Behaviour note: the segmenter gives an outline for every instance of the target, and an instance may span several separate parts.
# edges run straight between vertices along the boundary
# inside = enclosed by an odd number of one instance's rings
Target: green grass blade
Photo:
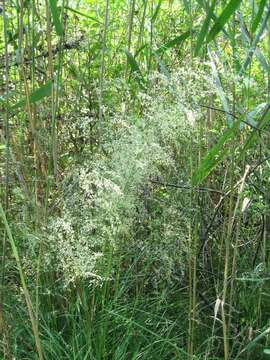
[[[267,27],[270,16],[270,7],[269,7],[265,17],[258,32],[251,45],[251,46],[248,51],[246,58],[242,67],[240,70],[239,74],[240,78],[242,76],[249,65],[250,64],[257,47],[257,46],[266,27]]]
[[[261,0],[258,11],[252,23],[251,30],[252,33],[254,34],[256,31],[263,14],[264,9],[267,2],[267,0]]]
[[[63,35],[64,31],[62,23],[60,19],[60,18],[57,7],[57,0],[49,0],[50,7],[52,15],[53,21],[57,35],[59,36]]]
[[[199,0],[197,0],[197,4],[198,3],[202,10],[206,12],[206,16],[208,14],[207,11],[207,9],[203,1]],[[212,20],[215,22],[216,22],[218,18],[215,14],[214,11],[213,11],[211,15]],[[222,31],[227,38],[229,38],[229,35],[225,29],[223,27]]]
[[[131,73],[132,72],[136,75],[136,79],[141,85],[145,82],[142,74],[138,64],[134,56],[126,49],[125,48],[125,52],[127,59],[127,61],[131,69]]]
[[[199,34],[197,38],[197,40],[194,53],[196,57],[198,55],[203,43],[209,28],[210,23],[212,16],[213,18],[213,13],[215,6],[216,0],[214,0],[212,3],[211,7],[208,10],[208,12],[202,27]]]
[[[247,29],[246,25],[244,21],[244,17],[242,13],[240,11],[239,13],[239,17],[240,21],[241,29],[243,40],[244,43],[246,48],[249,48],[252,43],[252,40],[250,35]],[[263,54],[261,50],[257,47],[256,46],[255,53],[254,51],[256,57],[260,63],[263,69],[267,72],[269,71],[269,67],[268,63]]]
[[[258,132],[258,130],[262,130],[268,124],[270,120],[269,111],[270,109],[270,105],[268,104],[265,109],[260,119],[256,124],[256,129],[254,129],[248,138],[244,145],[243,149],[240,154],[240,157],[244,155],[245,154],[247,150],[251,148],[255,142],[257,138]]]
[[[163,0],[159,0],[159,1],[156,7],[153,15],[151,19],[152,23],[153,23],[155,22],[157,18],[161,7],[162,1]]]
[[[158,48],[156,51],[157,54],[160,55],[162,54],[169,49],[175,47],[173,46],[178,45],[180,44],[190,36],[190,31],[187,31],[182,34],[169,41]]]
[[[221,81],[216,64],[217,61],[218,63],[218,60],[215,61],[215,59],[211,52],[209,50],[210,66],[211,64],[212,73],[216,90],[222,104],[224,110],[226,114],[227,120],[228,125],[231,125],[233,123],[233,119],[230,113],[229,103],[228,102],[227,97],[222,85]]]
[[[226,155],[229,149],[227,149],[223,146],[238,132],[239,128],[240,121],[236,121],[232,127],[227,129],[218,141],[216,145],[212,148],[204,158],[201,163],[199,167],[194,173],[192,180],[192,184],[196,186],[204,180],[214,169]]]
[[[5,228],[11,247],[12,252],[16,262],[17,267],[19,274],[21,284],[25,298],[32,327],[36,345],[39,360],[44,360],[38,329],[36,315],[34,311],[33,303],[32,303],[29,291],[26,284],[25,276],[22,265],[17,246],[12,234],[5,212],[0,201],[0,219],[2,219],[3,224]]]
[[[29,99],[31,104],[41,100],[45,97],[50,96],[52,91],[52,81],[48,81],[47,83],[36,90],[32,93],[31,92]],[[19,108],[24,107],[26,104],[26,98],[24,98],[11,107],[11,110],[15,110]]]
[[[270,328],[268,328],[265,330],[260,334],[249,342],[247,345],[240,353],[236,358],[237,360],[241,354],[242,355],[245,352],[250,351],[258,342],[259,341],[263,338],[267,336],[270,332]]]
[[[241,2],[241,0],[231,0],[227,5],[218,18],[215,23],[211,30],[206,39],[207,43],[211,42],[224,27],[230,18],[235,12],[239,6]]]
[[[68,6],[65,6],[65,10],[66,9],[69,11],[81,16],[93,21],[98,23],[101,24],[101,22],[96,18],[83,13],[79,11]]]

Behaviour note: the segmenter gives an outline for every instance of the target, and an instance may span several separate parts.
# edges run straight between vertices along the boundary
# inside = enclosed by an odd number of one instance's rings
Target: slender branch
[[[168,187],[170,187],[182,189],[191,190],[191,189],[196,191],[207,192],[212,192],[217,193],[223,195],[225,193],[219,190],[210,188],[202,187],[195,188],[188,185],[174,184],[170,183],[166,183],[155,180],[150,180],[150,182],[156,184]]]
[[[82,40],[83,40],[83,36],[80,37],[80,38],[70,42],[65,42],[65,43],[61,45],[61,42],[55,46],[52,50],[52,55],[56,55],[59,52],[63,50],[70,50],[79,48],[79,46]],[[25,65],[30,64],[36,59],[45,58],[49,57],[49,50],[48,52],[47,50],[42,52],[38,55],[33,58],[33,57],[26,59],[24,59],[24,63]],[[8,55],[9,63],[10,61],[9,67],[15,66],[19,66],[20,62],[16,60],[16,58],[13,54],[9,53]],[[5,58],[1,56],[0,65],[0,69],[6,68],[5,67]]]
[[[205,108],[216,111],[229,115],[238,120],[239,118],[239,116],[237,116],[233,113],[226,111],[222,109],[207,105],[201,104],[199,104],[199,106]],[[241,123],[242,122],[253,129],[257,131],[264,131],[253,125],[249,122],[245,120],[241,119]]]

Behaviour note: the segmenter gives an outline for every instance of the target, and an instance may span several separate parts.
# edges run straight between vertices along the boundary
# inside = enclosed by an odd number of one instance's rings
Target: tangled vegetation
[[[80,0],[3,0],[0,6],[1,18],[0,69],[1,73],[0,116],[0,174],[1,180],[0,227],[2,234],[0,292],[0,358],[6,360],[56,359],[91,360],[192,360],[268,359],[270,352],[269,260],[270,221],[269,185],[270,55],[270,5],[267,0],[185,1],[167,0]]]

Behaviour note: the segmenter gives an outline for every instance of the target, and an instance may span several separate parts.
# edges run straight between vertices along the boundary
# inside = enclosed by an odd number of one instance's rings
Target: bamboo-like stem
[[[48,1],[48,0],[45,1],[46,7],[46,31],[48,51],[48,71],[49,77],[52,81],[53,87],[52,85],[51,102],[51,157],[51,166],[49,164],[49,168],[52,167],[53,168],[52,172],[53,172],[55,177],[57,174],[57,167],[56,150],[55,127],[55,88],[54,84],[55,84],[54,73],[53,56],[52,47],[52,43],[51,32],[52,34],[51,16]]]
[[[231,320],[232,303],[233,297],[234,282],[238,255],[239,239],[240,226],[241,222],[239,220],[238,222],[236,232],[236,238],[235,242],[233,246],[233,254],[232,261],[230,290],[229,310],[228,319],[228,328],[230,328]],[[250,167],[248,166],[247,166],[244,174],[241,180],[240,186],[233,214],[233,217],[231,222],[231,226],[233,226],[235,222],[237,216],[237,212],[242,204],[243,202],[243,192],[246,180],[247,177],[250,171]]]
[[[15,241],[11,232],[9,224],[7,220],[5,212],[1,203],[0,204],[0,216],[2,219],[11,247],[13,255],[16,261],[17,266],[19,273],[21,283],[26,302],[29,316],[31,321],[34,336],[39,360],[43,360],[43,356],[40,339],[38,330],[37,319],[33,306],[31,299],[26,283],[21,262]]]
[[[129,16],[128,33],[128,49],[130,52],[131,46],[132,35],[134,20],[135,4],[136,0],[130,0],[130,7]]]
[[[11,359],[11,354],[9,336],[5,320],[4,312],[3,307],[5,294],[4,290],[5,276],[6,259],[7,237],[7,233],[4,229],[2,251],[1,276],[0,306],[0,334],[2,334],[3,340],[3,353],[6,359]],[[9,171],[10,165],[10,157],[9,153],[10,143],[9,118],[7,110],[4,115],[4,125],[5,147],[5,196],[4,201],[5,211],[8,212],[9,204],[9,179],[10,175]],[[7,29],[6,6],[6,2],[7,1],[3,0],[3,25],[5,57],[5,87],[6,105],[6,109],[8,108],[9,102],[9,65],[8,50]]]
[[[107,37],[108,25],[109,4],[109,0],[105,0],[105,4],[104,23],[103,28],[102,45],[101,58],[101,62],[99,76],[99,128],[101,128],[103,117],[104,112],[103,105],[104,107],[103,100],[104,83],[105,67],[105,57]]]
[[[143,36],[144,32],[145,22],[147,8],[147,4],[148,4],[147,0],[143,0],[143,5],[144,3],[143,9],[143,11],[140,27],[138,39],[138,42],[137,49],[141,49],[140,48],[142,45]]]
[[[128,26],[128,35],[127,48],[129,52],[131,48],[132,35],[134,19],[135,5],[135,1],[137,0],[130,0],[129,8],[129,12],[128,19],[129,17]],[[127,79],[128,71],[128,60],[126,63],[126,67],[125,76]]]

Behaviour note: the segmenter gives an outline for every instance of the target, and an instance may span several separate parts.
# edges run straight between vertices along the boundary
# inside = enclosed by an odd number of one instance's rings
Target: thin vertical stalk
[[[153,18],[153,11],[154,5],[153,0],[151,2],[151,15],[150,32],[150,47],[149,51],[148,68],[148,74],[150,73],[151,69],[152,62],[153,46],[154,29]]]
[[[132,35],[134,19],[135,5],[135,1],[137,0],[130,0],[129,13],[128,31],[128,41],[127,48],[130,53],[131,45]],[[127,77],[128,71],[128,62],[127,60],[126,65],[125,77]]]
[[[57,173],[57,164],[56,155],[55,132],[55,86],[52,86],[51,101],[51,160],[50,162],[52,166],[52,172],[56,177]],[[51,32],[52,34],[51,16],[49,7],[48,0],[46,0],[45,5],[46,3],[46,24],[47,28],[46,31],[48,51],[48,69],[49,77],[52,81],[53,85],[54,83],[54,69],[53,62],[52,43]]]
[[[2,219],[11,247],[13,255],[16,261],[17,266],[19,273],[21,283],[26,302],[27,306],[28,312],[32,326],[37,351],[39,360],[43,360],[43,356],[39,334],[38,330],[37,319],[33,306],[30,295],[26,283],[17,247],[10,229],[9,224],[7,220],[5,212],[1,203],[0,204],[0,216]]]
[[[222,316],[223,336],[224,356],[224,360],[228,360],[230,356],[230,340],[229,342],[230,334],[230,319],[231,313],[229,308],[228,317],[225,309],[229,287],[228,289],[230,272],[231,252],[231,244],[234,221],[236,214],[235,212],[239,206],[238,201],[234,208],[233,205],[233,196],[231,192],[229,203],[228,224],[227,233],[225,239],[225,251],[224,274],[223,286],[222,303],[221,312]],[[233,108],[232,113],[235,114],[236,108],[236,86],[235,82],[236,66],[236,44],[235,39],[236,23],[235,14],[233,15],[232,24],[233,29],[232,34],[232,47],[233,65],[233,69],[234,77],[232,86]],[[234,181],[235,158],[234,153],[234,149],[231,149],[230,178],[230,184],[232,188]],[[234,257],[237,255],[234,253]]]
[[[189,336],[188,341],[188,347],[187,351],[191,359],[194,353],[195,337],[195,330],[197,299],[197,257],[198,225],[199,224],[198,217],[198,210],[196,206],[194,208],[194,204],[197,204],[197,195],[194,195],[195,193],[194,189],[191,186],[190,195],[190,209],[194,209],[191,214],[190,218],[189,231],[189,261],[188,265],[189,279],[189,325],[188,332]],[[193,162],[194,146],[193,139],[191,139],[190,148],[190,175],[192,179],[194,168],[194,160]],[[199,163],[200,161],[200,152],[199,154]]]
[[[140,27],[138,41],[137,49],[141,49],[140,48],[142,45],[143,36],[144,32],[145,22],[147,6],[147,0],[143,0],[143,11]]]
[[[104,106],[103,101],[104,82],[105,66],[105,55],[107,44],[106,45],[107,40],[108,22],[109,4],[109,0],[105,0],[105,5],[104,22],[103,29],[102,44],[101,61],[99,79],[99,128],[101,128],[104,111],[103,106]]]
[[[5,196],[4,201],[5,211],[8,212],[9,204],[9,179],[10,157],[9,153],[10,145],[9,120],[8,111],[7,111],[9,103],[9,65],[8,52],[7,29],[6,2],[7,1],[3,0],[3,21],[4,49],[5,53],[4,57],[5,61],[5,71],[4,69],[5,82],[4,80],[5,86],[6,110],[4,114],[4,125],[5,147]],[[5,273],[6,259],[7,237],[7,232],[4,230],[2,247],[1,280],[0,303],[0,332],[3,336],[3,350],[4,356],[11,360],[11,355],[9,339],[7,328],[5,323],[5,319],[3,307],[5,292],[4,294]]]
[[[231,275],[230,294],[229,307],[228,324],[228,328],[230,328],[231,320],[231,313],[233,306],[232,302],[233,300],[234,281],[237,268],[237,267],[238,250],[240,238],[239,240],[239,235],[241,223],[239,220],[237,225],[236,232],[236,237],[235,242],[233,246],[233,251],[232,264]],[[242,203],[242,196],[245,184],[246,178],[249,172],[250,168],[251,167],[247,166],[244,174],[241,180],[240,187],[236,203],[234,210],[232,222],[232,226],[234,224],[237,216],[237,212],[239,208]]]

